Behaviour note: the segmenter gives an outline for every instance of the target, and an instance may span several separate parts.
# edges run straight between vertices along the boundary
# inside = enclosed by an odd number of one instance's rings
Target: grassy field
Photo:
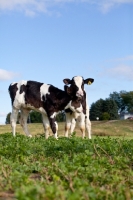
[[[96,121],[92,122],[92,137],[95,136],[112,136],[116,137],[120,136],[125,137],[130,139],[133,138],[133,120],[120,120],[116,121]],[[44,131],[42,123],[37,123],[39,124],[28,124],[29,130],[33,136],[36,135],[44,134]],[[9,125],[1,125],[0,128],[0,134],[2,133],[11,132],[11,126]],[[64,136],[64,130],[65,124],[63,123],[59,123],[59,128],[58,135],[60,136]],[[21,134],[25,134],[24,133],[21,126],[18,123],[17,125],[16,132]],[[81,136],[81,133],[78,127],[76,125],[75,133],[76,131],[76,136]],[[50,129],[50,135],[53,135],[51,131]]]
[[[59,140],[56,140],[52,137],[45,141],[43,128],[42,124],[29,124],[29,128],[34,137],[31,138],[25,137],[20,126],[17,126],[17,136],[14,138],[11,133],[11,129],[10,125],[0,126],[0,200],[132,200],[133,198],[133,121],[118,121],[102,122],[92,122],[92,131],[93,135],[92,140],[82,139],[77,126],[76,129],[76,133],[70,138],[63,137],[64,127],[64,123],[59,123]]]

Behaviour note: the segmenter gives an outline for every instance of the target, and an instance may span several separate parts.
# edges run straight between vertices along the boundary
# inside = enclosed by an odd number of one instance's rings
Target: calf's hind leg
[[[72,137],[72,134],[74,131],[76,124],[77,119],[73,118],[72,118],[71,122],[71,126],[70,131]]]
[[[65,126],[65,135],[63,136],[68,137],[69,131],[71,127],[71,133],[72,133],[74,129],[73,130],[71,125],[72,123],[72,117],[70,113],[65,113],[66,117]]]
[[[45,134],[45,138],[48,139],[49,135],[50,124],[47,116],[43,114],[42,115],[43,126],[44,128]]]
[[[85,121],[86,128],[88,133],[88,138],[91,139],[91,123],[89,118],[86,118]]]
[[[85,134],[85,115],[82,113],[78,118],[78,124],[80,129],[82,133],[82,137],[84,140]]]

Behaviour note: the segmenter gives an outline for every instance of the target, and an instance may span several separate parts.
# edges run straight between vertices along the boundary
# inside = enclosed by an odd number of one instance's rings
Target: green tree
[[[42,121],[42,117],[41,113],[40,113],[36,111],[31,111],[29,115],[28,121],[30,122],[28,123],[41,123]]]
[[[118,119],[118,107],[115,101],[111,99],[108,98],[104,100],[103,109],[105,113],[106,111],[109,115],[110,116],[109,119],[110,120]]]
[[[121,92],[122,93],[126,91],[121,91],[118,93],[119,92],[114,92],[109,95],[109,98],[115,101],[117,105],[119,111],[120,110],[121,111],[123,107],[123,100],[121,96]]]
[[[108,112],[103,112],[102,115],[102,120],[109,120],[110,118],[110,116]]]
[[[6,117],[6,121],[5,122],[6,124],[10,124],[10,118],[11,112],[9,112]]]
[[[29,116],[28,121],[31,123],[42,123],[42,114],[36,111],[31,111]],[[56,117],[57,122],[63,122],[65,119],[65,115],[64,111],[62,111],[58,113]]]
[[[92,104],[90,108],[90,119],[92,120],[96,120],[97,116],[99,119],[100,120],[111,120],[118,119],[118,109],[117,105],[114,100],[110,99],[104,99],[106,100],[100,99],[99,100]]]
[[[109,98],[115,101],[118,107],[118,111],[120,112],[125,111],[133,111],[133,91],[128,92],[124,91],[119,91],[121,92],[114,92],[109,95]]]
[[[65,113],[66,112],[62,111],[58,113],[56,117],[57,122],[64,122],[65,120]]]
[[[133,110],[133,91],[129,91],[131,92],[128,92],[121,94],[121,96],[123,100],[125,106],[127,110],[127,111],[132,112]]]
[[[102,99],[97,100],[94,104],[93,102],[90,108],[90,119],[92,120],[96,120],[97,116],[101,121],[102,119],[102,113],[104,112],[103,108],[104,100]]]

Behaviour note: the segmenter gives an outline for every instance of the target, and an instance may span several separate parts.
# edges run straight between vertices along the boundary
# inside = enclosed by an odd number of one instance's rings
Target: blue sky
[[[76,75],[80,75],[85,78],[94,78],[95,82],[91,85],[85,87],[89,105],[101,98],[105,99],[114,91],[118,92],[122,90],[133,91],[133,0],[48,0],[0,0],[0,91],[1,95],[0,102],[0,123],[4,123],[7,113],[11,112],[11,103],[8,91],[8,87],[11,82],[15,82],[21,80],[34,80],[52,84],[61,89],[63,89],[63,84],[62,80],[65,78],[71,78]]]

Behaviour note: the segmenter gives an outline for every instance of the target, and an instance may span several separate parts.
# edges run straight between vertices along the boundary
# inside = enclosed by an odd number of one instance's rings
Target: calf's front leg
[[[13,136],[16,136],[16,126],[17,118],[19,110],[14,107],[12,107],[12,112],[10,116],[10,121],[12,129]]]
[[[24,132],[28,137],[32,137],[32,136],[29,132],[27,125],[27,121],[29,113],[29,110],[23,109],[21,109],[21,115],[20,120],[20,124],[22,127]]]
[[[58,129],[58,125],[56,121],[55,120],[55,116],[54,118],[52,114],[49,118],[51,128],[55,138],[58,139],[57,133]]]

